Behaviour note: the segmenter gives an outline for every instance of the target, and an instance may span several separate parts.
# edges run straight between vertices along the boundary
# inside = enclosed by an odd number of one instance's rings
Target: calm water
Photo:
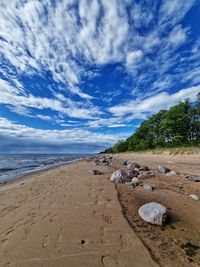
[[[25,174],[35,171],[59,165],[76,160],[83,158],[83,157],[87,155],[64,154],[62,156],[60,153],[59,155],[53,154],[49,155],[37,154],[32,154],[34,155],[28,154],[19,155],[14,154],[16,155],[0,155],[0,183],[14,179],[22,176]]]

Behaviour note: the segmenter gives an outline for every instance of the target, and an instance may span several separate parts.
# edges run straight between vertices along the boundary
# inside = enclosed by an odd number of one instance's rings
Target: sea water
[[[0,155],[0,183],[18,178],[26,174],[36,171],[41,170],[71,162],[79,160],[85,157],[87,155],[73,154],[27,154],[3,155],[4,154]]]

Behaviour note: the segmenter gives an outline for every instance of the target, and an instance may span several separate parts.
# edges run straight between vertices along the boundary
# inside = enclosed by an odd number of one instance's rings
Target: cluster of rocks
[[[156,172],[155,170],[151,170],[147,167],[149,166],[141,166],[137,163],[135,162],[131,162],[125,161],[122,163],[124,167],[125,165],[127,169],[126,171],[123,169],[119,169],[114,172],[113,173],[110,178],[110,181],[117,183],[124,183],[129,186],[133,186],[134,187],[140,185],[144,185],[144,188],[148,190],[153,190],[153,188],[152,186],[148,186],[145,184],[141,183],[140,179],[145,179],[150,177],[155,176]]]
[[[111,174],[110,181],[117,183],[122,183],[128,186],[135,187],[139,186],[143,186],[144,190],[153,191],[154,187],[152,185],[142,182],[146,179],[156,176],[157,173],[160,173],[169,176],[179,175],[192,181],[196,182],[200,182],[200,176],[194,175],[183,174],[179,174],[176,172],[160,164],[156,169],[151,169],[147,166],[144,165],[142,166],[135,162],[130,162],[127,160],[122,161],[122,168],[115,171]],[[167,219],[168,211],[166,207],[159,203],[154,202],[150,202],[143,205],[139,208],[138,213],[141,218],[145,221],[154,225],[163,226]],[[98,156],[93,158],[96,165],[107,165],[112,166],[114,160],[113,156]],[[199,200],[199,197],[193,194],[187,195],[194,200]],[[91,172],[95,175],[99,175],[103,173],[98,170],[94,170]]]
[[[94,159],[95,164],[98,165],[103,165],[101,164],[107,165],[111,165],[113,160],[113,156],[96,156]]]
[[[115,183],[123,183],[128,186],[136,187],[139,186],[143,186],[144,190],[152,191],[155,189],[152,185],[144,183],[141,180],[149,178],[159,173],[163,174],[167,176],[179,175],[178,173],[160,164],[155,170],[150,170],[148,166],[141,166],[135,162],[129,162],[125,160],[121,163],[124,167],[113,172],[109,180]],[[166,207],[159,203],[154,202],[150,202],[143,205],[139,208],[138,212],[140,217],[145,221],[154,225],[162,226],[166,222],[168,212]],[[200,181],[200,177],[198,176],[184,175],[184,177],[193,181]],[[199,197],[193,194],[191,194],[188,196],[194,200],[199,200]]]

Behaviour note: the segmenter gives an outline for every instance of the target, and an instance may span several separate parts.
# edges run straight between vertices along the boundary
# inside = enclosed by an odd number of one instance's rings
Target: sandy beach
[[[176,266],[185,267],[190,266],[195,267],[200,265],[199,249],[200,245],[200,214],[199,201],[194,201],[187,196],[192,193],[200,196],[200,183],[196,183],[179,176],[166,177],[162,173],[148,179],[148,183],[154,186],[155,190],[151,192],[145,190],[141,187],[133,188],[123,184],[114,185],[109,179],[112,172],[119,168],[127,168],[121,164],[126,159],[147,165],[151,168],[155,168],[159,164],[163,164],[174,171],[195,174],[200,174],[199,153],[180,155],[141,153],[115,154],[111,165],[100,164],[96,166],[94,161],[82,161],[35,173],[1,186],[0,191],[0,266],[59,266],[80,267],[84,266],[127,267],[147,267],[160,266],[167,267]],[[165,227],[156,227],[142,221],[138,214],[138,209],[141,205],[151,201],[156,201],[166,206],[170,212],[170,218]],[[95,168],[103,173],[97,176],[90,172]]]
[[[82,161],[75,163],[62,166],[49,170],[33,174],[0,187],[0,241],[0,266],[17,266],[22,267],[27,266],[63,266],[67,267],[100,266],[118,266],[122,267],[137,266],[152,267],[157,265],[152,258],[148,250],[143,244],[129,225],[123,215],[117,196],[117,192],[113,183],[108,180],[114,168],[107,166],[97,166],[104,174],[99,176],[95,176],[89,172],[96,167],[93,162]]]

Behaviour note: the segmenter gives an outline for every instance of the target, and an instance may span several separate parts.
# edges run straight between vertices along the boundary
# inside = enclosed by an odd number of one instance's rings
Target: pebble
[[[173,176],[178,174],[174,171],[169,171],[171,172],[167,172],[166,175],[167,176]]]
[[[169,171],[171,170],[166,167],[162,165],[159,165],[157,168],[157,169],[160,173],[164,173],[171,172]]]
[[[128,165],[128,160],[124,160],[122,164],[125,166]]]
[[[125,182],[126,185],[135,187],[139,185],[139,182],[134,182],[130,181],[132,182]]]
[[[198,196],[194,194],[191,194],[188,196],[194,200],[198,201],[199,199],[199,197]]]
[[[153,186],[152,186],[148,184],[144,184],[143,187],[145,190],[152,191],[154,190]]]

